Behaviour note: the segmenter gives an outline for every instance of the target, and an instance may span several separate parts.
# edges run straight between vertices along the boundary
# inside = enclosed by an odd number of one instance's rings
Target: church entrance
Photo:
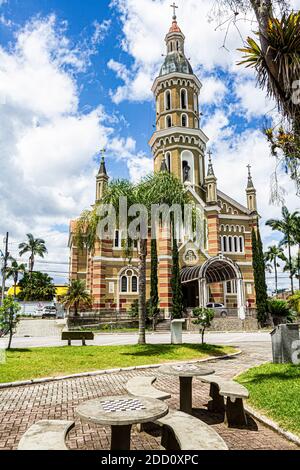
[[[213,289],[218,290],[218,286],[223,286],[230,281],[235,281],[236,285],[237,307],[238,317],[243,320],[245,317],[246,311],[244,293],[243,278],[239,266],[231,260],[221,255],[210,259],[201,266],[189,267],[183,268],[181,272],[181,280],[183,288],[184,298],[186,308],[205,307],[211,300],[208,292]]]

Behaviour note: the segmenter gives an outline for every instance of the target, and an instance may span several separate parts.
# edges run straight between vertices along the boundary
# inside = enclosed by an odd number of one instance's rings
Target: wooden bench
[[[65,443],[65,440],[69,432],[74,426],[75,423],[71,421],[44,420],[36,423],[28,429],[21,439],[18,446],[18,450],[26,451],[29,450],[68,450]]]
[[[226,443],[224,441],[214,429],[203,422],[201,420],[183,412],[170,410],[168,415],[154,422],[162,427],[162,439],[161,443],[164,448],[169,451],[176,451],[181,450],[185,451],[194,450],[228,450]]]
[[[223,413],[225,421],[229,427],[239,426],[243,426],[247,425],[247,417],[244,409],[243,400],[249,398],[249,392],[245,387],[231,380],[227,380],[221,377],[214,375],[199,377],[197,378],[203,382],[210,384],[210,396],[212,399],[208,404],[208,410],[217,413]],[[225,397],[226,399],[226,405],[225,402]]]
[[[157,399],[161,400],[165,400],[171,398],[170,394],[163,392],[157,389],[152,386],[157,379],[156,377],[144,376],[138,376],[129,380],[126,385],[126,389],[128,393],[135,396],[139,396]]]
[[[64,341],[68,341],[68,346],[71,346],[71,342],[74,341],[82,341],[82,345],[85,346],[86,344],[86,340],[94,340],[94,333],[91,331],[75,331],[63,330],[61,339]]]

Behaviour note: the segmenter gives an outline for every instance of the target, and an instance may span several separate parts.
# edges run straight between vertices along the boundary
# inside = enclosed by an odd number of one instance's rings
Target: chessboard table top
[[[79,405],[76,410],[76,414],[83,420],[89,422],[101,425],[116,426],[122,426],[145,423],[155,421],[168,413],[168,405],[159,400],[145,397],[137,397],[130,395],[125,395],[121,396],[114,396],[104,397],[87,401]]]

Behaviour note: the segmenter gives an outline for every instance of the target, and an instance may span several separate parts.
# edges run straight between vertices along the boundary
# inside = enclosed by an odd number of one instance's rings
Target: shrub
[[[286,301],[277,299],[269,299],[267,304],[269,313],[273,316],[284,317],[288,317],[290,313],[290,309],[288,304]]]
[[[300,291],[296,291],[295,294],[289,297],[288,302],[289,307],[299,315],[300,315]]]
[[[210,327],[215,315],[215,313],[213,309],[205,308],[203,307],[199,308],[200,307],[193,309],[193,317],[197,318],[192,323],[200,326],[200,332],[202,336],[202,344],[204,344],[204,340],[205,330]]]

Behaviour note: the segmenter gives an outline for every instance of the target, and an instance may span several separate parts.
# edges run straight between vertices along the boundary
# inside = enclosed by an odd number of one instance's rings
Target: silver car
[[[225,318],[228,316],[228,312],[224,304],[218,303],[208,303],[206,306],[206,307],[214,310],[216,315],[221,317],[223,318]]]

